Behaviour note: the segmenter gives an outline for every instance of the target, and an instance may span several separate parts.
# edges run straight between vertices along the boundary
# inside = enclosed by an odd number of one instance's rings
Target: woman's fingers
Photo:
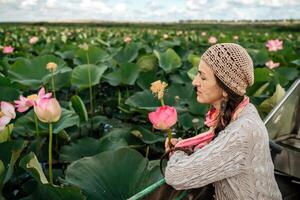
[[[169,142],[168,138],[166,138],[165,143],[165,151],[168,151],[170,149]],[[178,140],[177,138],[172,138],[171,140],[171,144],[174,146],[177,144]]]

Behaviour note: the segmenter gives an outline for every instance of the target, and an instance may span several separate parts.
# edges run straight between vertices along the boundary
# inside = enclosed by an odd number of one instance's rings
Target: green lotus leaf
[[[192,67],[188,72],[187,74],[190,79],[193,80],[196,76],[198,72],[198,67]]]
[[[254,71],[254,76],[255,74],[254,78],[255,82],[266,82],[271,80],[274,75],[273,72],[266,68],[256,68]]]
[[[271,97],[263,101],[259,106],[260,110],[268,113],[269,112],[270,112],[275,105],[281,100],[285,93],[284,87],[283,89],[280,84],[278,84],[276,85],[276,89],[275,91]]]
[[[125,103],[128,105],[136,108],[143,109],[151,111],[155,110],[157,107],[161,106],[160,101],[149,91],[151,90],[145,90],[141,92],[137,92],[133,95],[126,99]]]
[[[174,71],[182,65],[181,59],[178,55],[174,50],[169,48],[165,52],[161,53],[155,50],[154,53],[158,59],[159,61],[159,66],[167,73],[173,72]]]
[[[60,154],[60,160],[67,161],[71,162],[87,156],[92,156],[101,152],[99,151],[100,147],[100,143],[99,140],[92,138],[88,137],[84,137],[73,142],[68,145],[65,145],[61,147]]]
[[[0,91],[1,91],[0,95],[0,99],[3,101],[12,101],[18,98],[19,98],[20,92],[17,88],[16,84],[12,84],[9,78],[5,77],[4,75],[0,75]]]
[[[143,141],[146,144],[153,144],[159,142],[163,142],[165,141],[165,137],[164,139],[163,134],[160,135],[152,133],[152,132],[147,129],[144,128],[140,126],[136,126],[132,128],[131,133],[132,134],[136,137]]]
[[[10,67],[8,71],[8,77],[12,82],[16,82],[24,86],[29,87],[32,89],[38,89],[42,85],[48,84],[51,80],[51,73],[46,67],[49,62],[54,62],[57,64],[57,68],[54,74],[57,79],[65,73],[70,73],[71,68],[67,67],[65,62],[59,58],[52,55],[45,55],[36,57],[31,60],[23,58],[18,60],[12,65]],[[56,84],[56,88],[62,87],[56,83]]]
[[[2,181],[4,180],[4,175],[5,169],[4,162],[3,164],[2,160],[0,160],[0,191],[2,191],[2,187],[3,187]],[[0,193],[0,199],[3,198]]]
[[[145,55],[139,58],[137,62],[137,64],[142,72],[146,72],[153,71],[157,65],[157,58],[152,54],[150,55]]]
[[[80,65],[74,68],[72,74],[71,81],[72,85],[77,87],[79,90],[87,88],[91,85],[92,86],[99,84],[101,78],[104,72],[107,68],[107,66],[102,64],[101,65],[97,65],[88,64],[84,65]]]
[[[107,52],[100,48],[93,46],[89,46],[88,50],[80,49],[75,52],[75,57],[78,59],[74,62],[78,65],[91,64],[95,64],[109,60],[111,58],[109,54]]]
[[[37,183],[37,185],[34,189],[33,193],[22,199],[31,200],[39,199],[44,200],[53,199],[62,200],[66,199],[83,200],[85,199],[81,192],[78,188],[74,187],[62,187],[54,185],[49,184],[40,164],[36,157],[34,153],[32,153],[32,152],[22,158],[20,162],[20,166],[26,171],[34,178]]]
[[[74,110],[78,115],[81,123],[87,122],[88,120],[88,114],[85,106],[82,100],[78,95],[75,95],[71,97],[72,108],[74,109]]]
[[[116,61],[121,64],[122,63],[126,63],[134,61],[137,58],[139,50],[139,45],[135,43],[130,43],[132,44],[127,45],[119,51],[115,57]]]
[[[66,171],[65,183],[77,186],[82,189],[83,193],[87,196],[87,199],[127,199],[143,189],[161,179],[158,162],[150,161],[143,157],[140,153],[135,150],[127,148],[122,148],[115,151],[107,151],[91,157],[86,157],[76,161],[69,165]],[[86,174],[90,174],[93,176],[86,177]]]
[[[5,183],[10,179],[13,174],[14,168],[15,168],[15,164],[20,156],[21,153],[27,145],[28,143],[27,141],[19,140],[12,140],[14,141],[9,141],[1,143],[0,144],[0,157],[2,161],[6,167],[5,174],[3,181],[3,183]]]
[[[0,130],[0,143],[2,143],[8,141],[8,138],[9,140],[11,134],[13,130],[13,126],[14,128],[13,124],[11,124],[7,125],[1,132]]]
[[[194,67],[198,67],[200,62],[200,60],[201,60],[199,55],[189,54],[188,56],[188,60],[192,65]]]
[[[146,90],[144,89],[149,89],[151,87],[151,83],[156,82],[154,81],[160,80],[166,82],[167,82],[165,77],[161,74],[157,74],[156,72],[152,71],[150,72],[141,72],[139,75],[136,83],[143,89]]]
[[[280,67],[276,69],[275,70],[276,75],[279,79],[279,84],[283,86],[285,86],[289,84],[290,82],[294,80],[298,77],[299,77],[299,73],[297,69],[296,68],[286,67]]]
[[[134,85],[135,82],[138,77],[140,71],[138,65],[137,65],[133,63],[123,63],[125,64],[121,64],[120,69],[114,72],[112,72],[106,75],[105,78],[112,86],[122,85]]]
[[[255,67],[256,66],[264,66],[267,61],[269,60],[269,56],[267,50],[265,49],[258,50],[256,49],[249,49],[247,50],[253,61]]]

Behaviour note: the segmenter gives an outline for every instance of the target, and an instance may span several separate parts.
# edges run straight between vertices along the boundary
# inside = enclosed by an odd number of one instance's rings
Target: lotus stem
[[[39,137],[39,133],[38,120],[36,114],[34,113],[35,129],[36,129],[36,136]]]
[[[48,148],[49,162],[48,160],[49,164],[49,175],[50,183],[53,184],[53,180],[52,167],[52,138],[53,140],[52,135],[52,123],[49,123],[49,144]]]
[[[92,89],[91,76],[90,67],[88,67],[88,74],[89,88],[90,104],[90,112],[91,128],[91,132],[93,132],[93,121],[92,121],[94,109],[93,108],[93,93]],[[88,66],[89,64],[89,57],[88,52],[86,52],[87,60]]]
[[[54,96],[55,99],[56,97],[55,88],[54,75],[54,70],[51,70],[52,84],[52,89]]]
[[[169,147],[172,147],[173,146],[171,142],[172,136],[172,132],[170,128],[168,130],[168,141]]]
[[[87,64],[90,64],[88,52],[86,51]]]
[[[147,145],[146,150],[146,152],[145,157],[148,158],[149,152],[149,145]]]
[[[122,99],[121,94],[119,86],[117,89],[118,101],[118,106],[120,106],[121,102],[121,97]]]
[[[127,86],[126,88],[126,98],[130,97],[129,96],[129,91]]]
[[[164,101],[162,97],[160,100],[161,101],[161,105],[164,106],[164,104],[165,106]]]
[[[10,129],[9,125],[7,126],[8,132],[8,136],[7,140],[10,141],[11,140],[10,133]]]

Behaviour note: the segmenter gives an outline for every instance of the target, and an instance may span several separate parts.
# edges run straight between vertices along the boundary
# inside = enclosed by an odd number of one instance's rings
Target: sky
[[[89,20],[113,21],[124,22],[177,22],[180,20],[246,20],[263,19],[267,20],[272,19],[300,19],[300,0],[0,0],[0,22],[6,22],[15,21],[19,22],[28,21],[66,21]]]

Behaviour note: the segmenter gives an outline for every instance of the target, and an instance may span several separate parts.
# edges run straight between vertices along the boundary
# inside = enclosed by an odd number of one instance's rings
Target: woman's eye
[[[203,77],[199,77],[203,80],[207,80]]]

